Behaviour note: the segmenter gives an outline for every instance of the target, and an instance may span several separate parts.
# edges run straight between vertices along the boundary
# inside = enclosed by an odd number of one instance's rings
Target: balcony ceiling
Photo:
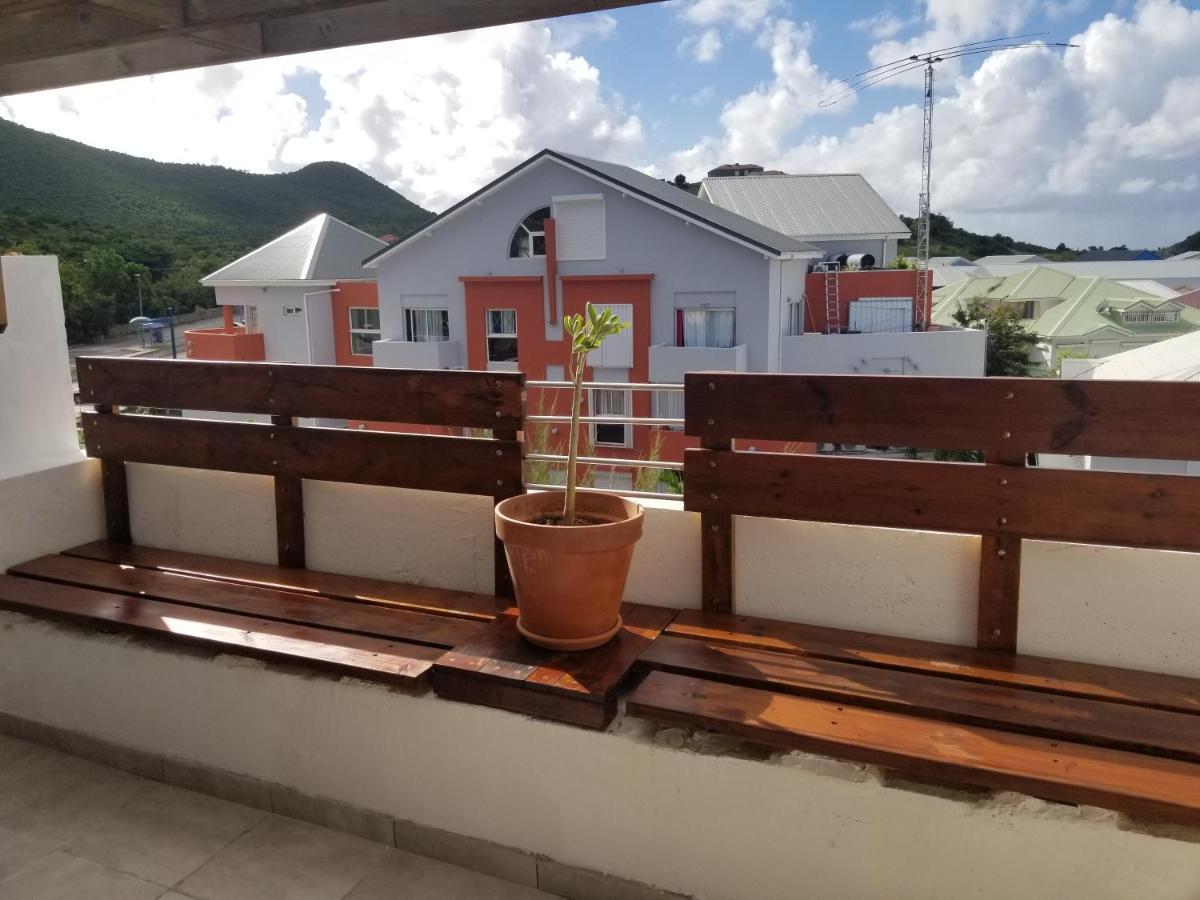
[[[639,4],[650,0],[95,0],[0,0],[0,96],[140,75],[403,38],[437,34]]]

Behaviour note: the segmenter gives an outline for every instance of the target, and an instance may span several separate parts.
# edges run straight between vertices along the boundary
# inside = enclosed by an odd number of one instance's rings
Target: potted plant
[[[588,354],[601,346],[602,341],[628,327],[613,312],[586,305],[586,315],[564,316],[563,325],[571,341],[569,363],[573,386],[566,490],[522,494],[503,501],[495,509],[496,533],[504,543],[519,608],[518,629],[531,643],[553,650],[583,650],[600,646],[615,636],[622,626],[620,606],[635,544],[641,535],[644,512],[639,504],[611,493],[577,492],[577,463],[582,385]]]

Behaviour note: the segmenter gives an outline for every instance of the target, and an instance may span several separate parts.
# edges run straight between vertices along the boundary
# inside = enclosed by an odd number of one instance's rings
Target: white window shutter
[[[606,260],[606,227],[604,198],[600,194],[556,197],[552,198],[552,215],[556,224],[556,255],[559,260]]]
[[[588,364],[594,368],[600,367],[609,368],[631,368],[633,364],[633,304],[616,304],[592,303],[599,310],[611,310],[622,321],[628,323],[627,327],[617,334],[605,339],[601,345],[600,349],[589,354]]]

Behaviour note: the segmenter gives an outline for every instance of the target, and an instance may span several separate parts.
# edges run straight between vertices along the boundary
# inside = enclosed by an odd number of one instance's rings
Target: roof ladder
[[[824,267],[824,286],[826,313],[826,334],[841,333],[840,313],[839,277],[840,264],[836,262],[829,262]]]

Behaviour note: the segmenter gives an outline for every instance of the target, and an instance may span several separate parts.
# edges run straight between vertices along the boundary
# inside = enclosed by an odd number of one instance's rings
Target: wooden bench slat
[[[85,443],[89,456],[124,461],[275,476],[502,497],[523,492],[521,444],[487,439],[324,428],[306,428],[145,415],[111,415],[86,413],[81,417]]]
[[[321,629],[248,616],[0,574],[0,605],[22,611],[60,616],[88,623],[152,633],[193,645],[214,646],[249,655],[318,666],[361,677],[418,686],[424,684],[434,660],[443,652],[438,648]]]
[[[721,646],[684,638],[663,636],[641,655],[640,664],[655,669],[833,701],[1042,736],[1200,761],[1200,716],[1030,690],[1004,685],[971,682],[940,676],[732,646]]]
[[[666,634],[724,644],[931,673],[946,676],[1182,712],[1200,713],[1200,679],[1038,657],[824,627],[790,623],[752,617],[683,610],[666,630]]]
[[[669,725],[708,728],[772,746],[801,750],[907,771],[922,776],[1023,793],[1059,801],[1100,806],[1140,816],[1200,824],[1200,766],[1185,762],[983,728],[947,723],[663,672],[652,672],[626,701],[628,713]]]
[[[77,363],[81,399],[88,403],[307,417],[519,430],[522,422],[524,374],[515,373],[415,370],[275,363],[251,363],[82,357]]]
[[[413,610],[483,622],[490,621],[510,606],[509,600],[490,595],[318,571],[283,568],[279,566],[145,546],[96,541],[63,551],[64,555],[75,556],[144,568],[198,575],[205,578],[278,588],[294,592],[320,594],[337,599]]]
[[[76,557],[50,555],[12,567],[9,574],[109,592],[121,593],[344,632],[350,632],[447,648],[472,639],[485,625],[461,619],[340,601],[317,595],[304,595],[267,587],[208,580],[198,576],[130,567]]]
[[[715,373],[686,374],[685,432],[706,439],[747,439],[842,443],[954,450],[989,450],[1008,445],[1018,451],[1084,455],[1194,459],[1200,442],[1200,385],[1178,382],[1092,381],[1027,378],[962,378],[952,377]]]

